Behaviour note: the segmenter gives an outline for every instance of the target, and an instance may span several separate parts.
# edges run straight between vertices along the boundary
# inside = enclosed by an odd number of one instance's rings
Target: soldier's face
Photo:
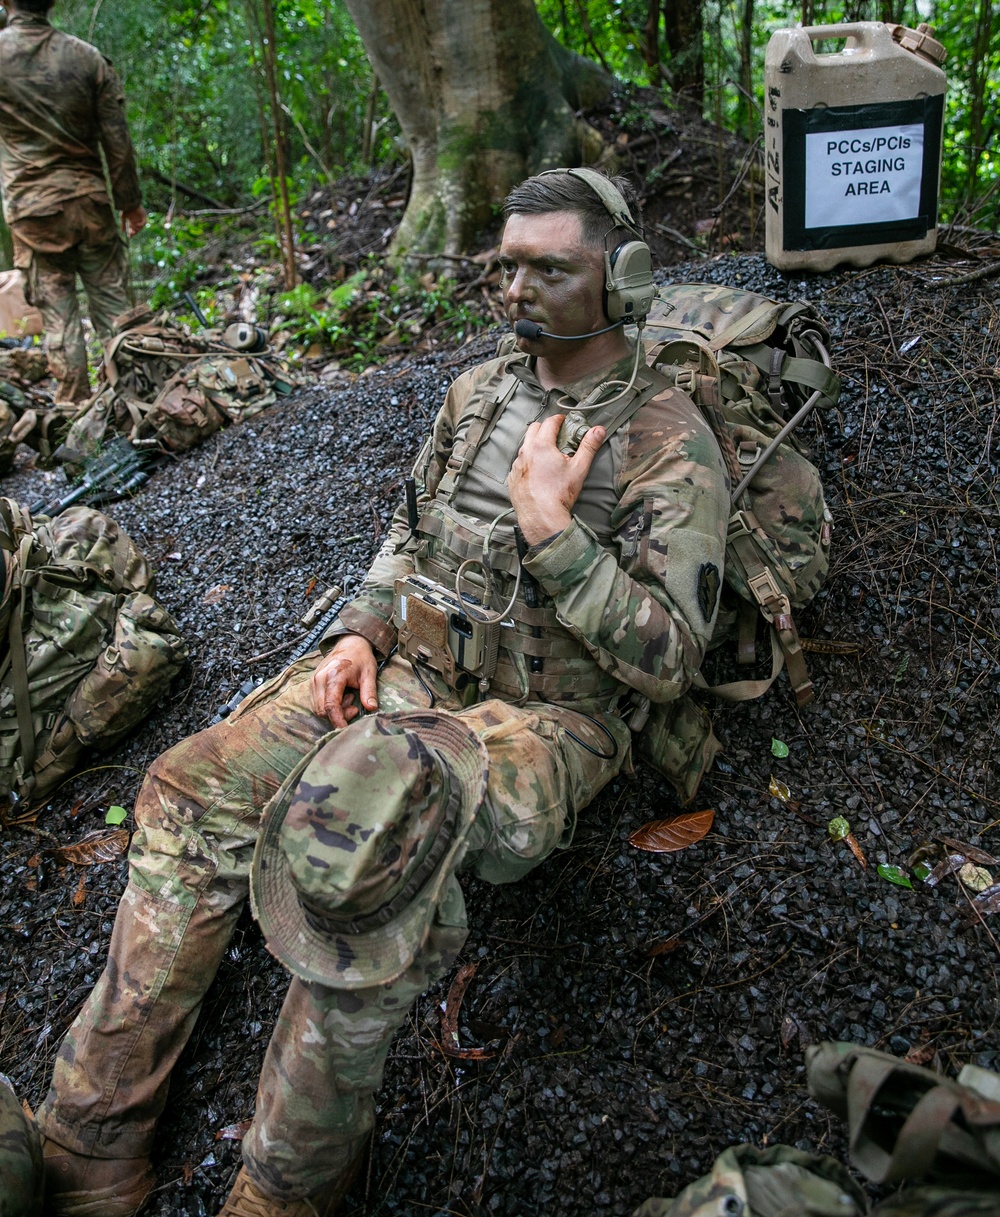
[[[522,318],[537,322],[548,332],[565,335],[590,333],[607,325],[603,310],[604,265],[603,250],[584,242],[579,215],[569,211],[534,215],[513,214],[506,222],[499,257],[505,308],[511,324]],[[521,349],[538,351],[546,340],[518,339]]]

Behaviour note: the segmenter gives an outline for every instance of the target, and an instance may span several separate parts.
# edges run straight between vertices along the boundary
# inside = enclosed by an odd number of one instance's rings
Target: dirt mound
[[[673,277],[717,281],[816,301],[834,328],[834,362],[846,381],[841,404],[819,421],[814,438],[836,522],[830,583],[800,623],[818,693],[815,705],[798,714],[783,679],[761,702],[714,712],[727,751],[697,802],[716,811],[715,828],[699,845],[668,857],[636,852],[626,838],[642,822],[677,810],[670,792],[648,769],[618,780],[583,814],[573,846],[511,889],[469,883],[472,932],[461,962],[477,965],[458,1029],[463,1045],[485,1047],[485,1060],[449,1061],[439,1052],[441,987],[423,999],[392,1051],[383,1088],[372,1170],[345,1214],[482,1214],[627,1217],[648,1194],[672,1194],[732,1141],[780,1141],[837,1152],[843,1135],[804,1094],[801,1047],[808,1040],[847,1038],[951,1066],[997,1063],[997,946],[992,925],[954,875],[931,887],[899,888],[878,873],[879,863],[904,866],[918,846],[948,837],[996,853],[1000,616],[996,596],[999,315],[990,283],[934,288],[941,266],[882,267],[807,278],[780,275],[754,255],[681,265]],[[0,962],[0,1065],[33,1105],[42,1097],[58,1040],[101,968],[124,867],[58,868],[44,851],[102,826],[108,804],[131,805],[142,769],[165,745],[206,724],[217,702],[247,676],[280,668],[281,654],[255,660],[298,637],[297,617],[325,584],[362,575],[401,496],[401,480],[452,376],[490,351],[488,340],[304,393],[213,439],[159,473],[133,502],[110,509],[158,566],[160,596],[194,647],[190,673],[170,700],[124,747],[63,788],[36,824],[4,832],[0,871],[0,922],[6,947]],[[252,1115],[257,1070],[287,981],[246,915],[175,1079],[157,1148],[156,1217],[215,1213],[238,1164],[239,1123]],[[4,492],[31,501],[46,476],[29,471],[4,481]],[[832,816],[846,816],[868,867],[825,829]],[[772,777],[787,788],[787,799],[770,795]],[[774,738],[789,748],[784,760],[771,753]]]

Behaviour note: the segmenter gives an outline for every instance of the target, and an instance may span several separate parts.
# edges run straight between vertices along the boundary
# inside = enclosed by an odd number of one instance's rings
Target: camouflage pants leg
[[[63,1042],[40,1120],[44,1135],[73,1151],[109,1158],[148,1154],[173,1066],[186,1042],[244,902],[260,812],[298,761],[330,728],[309,710],[308,683],[316,656],[301,661],[256,694],[227,722],[181,742],[153,764],[138,800],[129,884],[118,912],[106,969]],[[304,1195],[339,1171],[374,1121],[374,1098],[392,1037],[415,997],[449,969],[465,937],[464,907],[442,909],[428,945],[404,977],[378,989],[347,992],[294,982],[264,1061],[254,1124],[243,1145],[249,1172],[264,1189],[284,1198]],[[469,841],[465,868],[494,883],[515,880],[572,837],[576,813],[618,771],[628,751],[628,730],[616,719],[605,720],[607,737],[578,715],[550,706],[513,707],[497,700],[462,709],[440,691],[438,707],[456,710],[484,740],[491,758],[487,797]],[[394,659],[379,676],[380,708],[385,712],[427,706],[426,694],[407,663]],[[570,731],[589,744],[590,752],[570,737]]]
[[[464,908],[442,908],[428,942],[405,975],[385,986],[346,991],[293,980],[267,1052],[260,1079],[254,1122],[242,1145],[248,1173],[266,1193],[287,1201],[310,1193],[346,1167],[375,1122],[374,1093],[379,1088],[392,1037],[405,1020],[413,1001],[450,970],[466,936]],[[436,689],[438,709],[454,709],[483,740],[491,757],[486,800],[474,826],[464,869],[492,882],[511,882],[523,876],[556,848],[570,844],[578,812],[620,768],[628,752],[629,730],[618,719],[603,719],[608,735],[578,714],[546,705],[515,706],[496,700],[461,709],[442,686]],[[387,667],[380,684],[380,708],[389,711],[427,703],[420,689],[397,675],[411,671],[404,662]],[[591,749],[580,745],[567,732],[571,731]]]
[[[105,340],[112,336],[112,319],[129,307],[127,284],[127,260],[123,243],[115,236],[112,241],[100,244],[83,243],[61,253],[42,253],[32,249],[26,271],[26,298],[41,311],[45,329],[44,345],[52,374],[58,382],[56,402],[75,402],[85,400],[90,394],[86,349],[76,289],[77,275],[81,279],[87,296],[91,320],[99,336]]]
[[[169,1075],[193,1027],[204,995],[215,975],[247,893],[249,872],[262,809],[297,762],[331,726],[309,710],[309,676],[318,657],[312,656],[291,667],[227,721],[196,734],[163,754],[150,768],[136,804],[129,880],[116,917],[106,968],[60,1046],[50,1091],[38,1117],[45,1136],[71,1150],[104,1158],[135,1157],[148,1153],[167,1092]]]

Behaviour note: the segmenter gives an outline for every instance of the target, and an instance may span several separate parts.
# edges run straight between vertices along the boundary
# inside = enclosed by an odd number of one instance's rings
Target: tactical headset
[[[570,168],[544,171],[539,177],[553,174],[572,176],[585,183],[598,196],[614,223],[614,227],[625,227],[637,238],[624,241],[613,250],[605,249],[605,278],[604,311],[611,322],[636,322],[645,318],[651,308],[655,293],[652,272],[651,252],[622,195],[606,176],[586,168]]]

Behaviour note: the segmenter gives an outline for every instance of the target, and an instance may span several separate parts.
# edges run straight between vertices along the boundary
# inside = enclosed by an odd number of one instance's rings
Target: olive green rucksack
[[[876,1050],[852,1044],[827,1042],[806,1050],[808,1087],[813,1097],[847,1121],[851,1164],[875,1184],[907,1185],[875,1206],[872,1217],[1000,1217],[1000,1074],[966,1064],[956,1081]],[[816,1156],[781,1144],[762,1149],[742,1144],[723,1151],[709,1173],[687,1187],[674,1199],[652,1198],[639,1207],[632,1217],[862,1217],[870,1211],[864,1193],[842,1165],[832,1158]]]
[[[86,747],[111,748],[150,712],[187,656],[187,648],[173,619],[153,598],[154,578],[147,561],[131,540],[107,515],[76,505],[54,519],[36,518],[10,499],[0,498],[0,556],[3,562],[3,597],[0,603],[0,636],[7,641],[0,667],[0,797],[38,803],[72,772]]]
[[[813,409],[832,406],[839,397],[840,381],[830,368],[828,328],[812,305],[804,302],[785,303],[735,288],[704,284],[677,284],[659,289],[642,334],[649,362],[697,403],[716,434],[732,485],[732,506],[726,556],[725,591],[712,646],[735,639],[738,663],[754,663],[758,616],[768,622],[773,667],[769,679],[716,685],[710,691],[728,700],[744,700],[762,695],[785,665],[799,706],[814,696],[792,613],[813,598],[827,575],[832,518],[825,502],[819,471],[796,446],[795,429]]]

